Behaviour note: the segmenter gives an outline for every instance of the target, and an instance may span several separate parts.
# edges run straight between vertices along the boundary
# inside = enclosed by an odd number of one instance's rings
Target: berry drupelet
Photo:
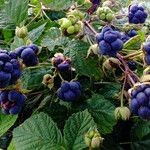
[[[77,81],[74,81],[70,82],[63,82],[59,90],[58,91],[57,96],[58,94],[58,97],[64,101],[71,102],[75,101],[81,94],[81,86],[79,82]]]

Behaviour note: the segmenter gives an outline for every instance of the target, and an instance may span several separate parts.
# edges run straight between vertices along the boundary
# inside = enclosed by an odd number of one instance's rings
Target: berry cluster
[[[61,53],[56,53],[52,59],[52,63],[54,67],[57,67],[55,68],[59,71],[67,71],[71,69],[71,59],[66,57]]]
[[[126,42],[131,38],[137,35],[137,31],[136,31],[134,29],[130,30],[130,31],[126,33],[122,33],[121,36],[121,40],[125,43]]]
[[[123,46],[123,41],[121,39],[121,35],[119,31],[113,31],[111,27],[107,26],[105,26],[102,30],[102,32],[97,34],[96,39],[99,46],[100,52],[100,54],[105,55],[112,56],[116,56],[117,52],[120,52],[118,51],[122,50]]]
[[[99,7],[97,10],[96,14],[97,14],[101,21],[102,20],[106,22],[110,22],[114,19],[114,15],[112,11],[109,7]]]
[[[82,27],[82,23],[83,22],[79,21],[78,20],[75,16],[71,15],[69,15],[68,18],[64,18],[60,19],[59,23],[62,30],[63,30],[64,34],[69,35],[73,35],[79,33]]]
[[[128,16],[129,20],[129,23],[137,24],[141,23],[140,24],[145,22],[148,15],[146,11],[145,13],[145,10],[143,6],[135,5],[131,5],[129,8],[129,12]]]
[[[143,119],[149,120],[150,118],[150,85],[148,84],[142,84],[134,88],[133,89],[131,92],[131,102],[130,106],[131,112],[139,116]]]
[[[37,65],[39,60],[38,59],[37,55],[39,51],[39,50],[38,46],[34,44],[29,44],[31,45],[26,46],[28,47],[24,46],[17,48],[15,52],[20,59],[22,59],[23,63],[28,67],[30,66],[34,66]]]
[[[58,97],[64,101],[71,102],[76,100],[81,94],[81,86],[79,82],[75,81],[71,82],[63,82],[59,90],[58,91],[57,96],[58,94]]]
[[[12,115],[18,114],[21,110],[25,102],[26,97],[23,94],[16,90],[12,90],[8,91],[7,90],[5,91],[1,91],[0,94],[0,104],[2,108],[2,112],[5,114],[14,114]]]
[[[145,61],[147,65],[150,65],[150,42],[146,42],[144,45],[143,49],[145,53]]]
[[[71,10],[70,13],[69,11],[67,15],[69,16],[73,16],[79,20],[83,20],[84,18],[84,14],[80,11],[76,9],[73,9],[75,10]]]
[[[4,88],[10,85],[15,84],[17,80],[18,80],[21,75],[22,72],[21,69],[19,61],[17,60],[17,56],[15,52],[9,52],[5,50],[0,50],[0,88]]]

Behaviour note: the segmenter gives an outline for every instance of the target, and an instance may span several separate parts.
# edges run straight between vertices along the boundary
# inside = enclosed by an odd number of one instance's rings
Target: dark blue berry
[[[9,113],[13,115],[15,115],[19,113],[20,113],[21,109],[20,107],[16,105],[17,106],[15,106],[11,108],[10,107]]]
[[[148,97],[142,92],[141,92],[136,95],[136,99],[141,106],[143,106],[147,105],[148,101]]]
[[[68,91],[70,88],[70,84],[67,82],[63,82],[61,86],[61,91],[64,92]]]
[[[8,57],[10,56],[4,53],[0,53],[0,60],[4,62],[6,62],[10,60],[12,58]]]
[[[150,54],[147,54],[145,57],[146,64],[149,65],[150,65]]]
[[[117,52],[121,50],[122,50],[123,46],[123,44],[122,40],[118,39],[117,40],[111,43],[111,44],[113,51],[117,51]]]
[[[150,88],[146,88],[144,91],[145,94],[149,97],[150,97]]]
[[[104,33],[108,31],[113,31],[111,27],[109,26],[104,26],[102,30],[102,33]]]
[[[70,89],[74,91],[75,91],[79,89],[81,88],[79,87],[78,83],[74,82],[70,82],[69,86],[70,84]]]
[[[11,58],[12,59],[17,59],[18,55],[17,56],[16,52],[12,52],[12,50],[9,55]]]
[[[115,41],[116,39],[117,41],[118,35],[116,34],[112,32],[114,31],[107,31],[109,32],[105,32],[104,36],[104,40],[109,43],[111,43]]]
[[[129,68],[133,71],[137,69],[137,64],[133,61],[132,61],[128,62],[128,64]]]
[[[74,101],[76,99],[76,95],[74,94],[75,93],[70,90],[64,93],[65,102],[66,101]]]
[[[129,37],[133,37],[137,35],[138,34],[137,31],[133,30],[131,30],[127,33]]]
[[[26,46],[24,46],[17,48],[15,51],[15,52],[19,58],[20,56],[21,58],[21,54],[23,50],[27,48]]]
[[[147,107],[140,107],[138,111],[138,115],[143,119],[147,119],[146,120],[150,119],[150,109]]]
[[[31,48],[34,52],[36,55],[39,51],[39,50],[38,46],[34,44],[30,44],[29,46],[28,44],[28,48]]]
[[[140,106],[138,102],[134,97],[132,100],[131,98],[131,102],[130,107],[132,113],[137,114],[138,114],[138,110]]]
[[[99,33],[96,35],[96,39],[97,43],[98,43],[104,39],[104,34],[103,33]]]
[[[64,62],[60,64],[57,66],[57,69],[60,71],[68,71],[70,68],[70,64],[66,62]]]
[[[12,73],[13,71],[13,66],[10,62],[6,62],[4,66],[4,69],[2,69],[6,72]]]
[[[108,44],[110,43],[108,43],[103,40],[104,41],[99,42],[99,44],[100,54],[105,55],[109,55],[109,53],[111,50],[111,46]]]

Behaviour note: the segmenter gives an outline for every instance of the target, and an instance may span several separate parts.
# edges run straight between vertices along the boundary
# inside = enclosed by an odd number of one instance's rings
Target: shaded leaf
[[[3,9],[0,12],[0,28],[11,28],[15,26],[17,26],[27,18],[28,8],[28,0],[7,0],[6,2],[5,0],[5,5]]]
[[[134,120],[136,121],[132,128],[131,133],[131,141],[132,141],[130,145],[131,146],[131,150],[146,150],[150,149],[150,122],[146,121],[139,119],[141,120]]]
[[[14,39],[13,43],[11,45],[11,50],[13,51],[17,48],[25,45],[24,41],[22,40],[24,39],[21,39],[15,36]]]
[[[8,150],[16,150],[15,146],[12,140],[11,143],[9,145]]]
[[[128,40],[124,45],[124,49],[135,50],[141,49],[140,48],[142,41],[140,37],[141,36],[136,35],[138,36],[135,36]]]
[[[32,40],[32,42],[35,42],[37,39],[38,41],[38,39],[42,34],[44,30],[47,23],[45,23],[43,24],[29,32],[28,34],[28,38]]]
[[[61,30],[55,27],[53,27],[49,29],[44,36],[42,40],[42,44],[40,44],[44,47],[46,47],[51,51],[53,51],[56,45],[57,46],[63,47],[68,42],[68,38],[62,36]]]
[[[41,1],[46,7],[50,7],[52,11],[53,10],[57,11],[64,10],[65,10],[69,8],[72,4],[72,0],[66,0],[68,1],[64,0],[41,0]]]
[[[86,133],[90,128],[91,127],[96,126],[93,120],[93,119],[87,110],[85,110],[85,111],[74,114],[66,121],[66,124],[64,130],[64,140],[66,145],[68,149],[69,150],[84,150],[82,149],[87,147],[86,146],[84,141],[84,137]]]
[[[103,83],[101,90],[100,88],[99,93],[105,97],[107,99],[111,99],[117,95],[115,94],[118,94],[121,90],[121,85],[116,83],[109,83],[111,84],[106,84],[104,85]]]
[[[42,86],[42,84],[43,76],[48,73],[51,73],[51,69],[50,64],[46,65],[41,65],[33,67],[26,68],[23,72],[21,79],[23,83],[23,88],[30,90],[32,89],[32,90],[41,88]]]
[[[0,136],[2,136],[12,125],[13,127],[13,125],[15,122],[18,116],[16,115],[5,115],[1,113],[0,114]]]
[[[76,40],[72,40],[74,41],[69,42],[65,48],[65,54],[72,59],[73,63],[73,68],[74,66],[76,70],[79,75],[84,75],[90,77],[95,77],[96,79],[100,79],[101,77],[101,71],[100,67],[98,63],[99,62],[97,57],[95,58],[86,58],[88,49],[89,49],[89,43],[84,42]]]
[[[20,126],[14,129],[13,134],[14,138],[13,138],[16,148],[16,150],[37,150],[41,150],[52,149],[58,145],[61,145],[62,143],[62,136],[60,131],[57,127],[56,125],[51,118],[47,115],[43,113],[40,113],[40,114],[32,116],[32,117],[28,119]]]
[[[100,133],[105,134],[110,133],[112,131],[113,127],[116,123],[115,117],[114,116],[114,112],[115,108],[113,104],[102,96],[100,95],[94,94],[91,99],[89,99],[87,103],[89,111],[92,115],[94,118],[95,122],[96,122],[98,127],[100,131]]]

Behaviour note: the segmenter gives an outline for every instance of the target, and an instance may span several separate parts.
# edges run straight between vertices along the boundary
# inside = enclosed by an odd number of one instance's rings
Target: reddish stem
[[[135,83],[134,79],[131,77],[134,76],[139,82],[139,77],[132,71],[130,69],[127,64],[123,58],[123,56],[118,53],[117,54],[118,59],[122,62],[122,63],[125,68],[125,72],[126,72],[129,79],[132,84],[134,85]]]
[[[86,21],[83,22],[85,26],[89,28],[94,34],[94,35],[98,34],[94,28]]]

